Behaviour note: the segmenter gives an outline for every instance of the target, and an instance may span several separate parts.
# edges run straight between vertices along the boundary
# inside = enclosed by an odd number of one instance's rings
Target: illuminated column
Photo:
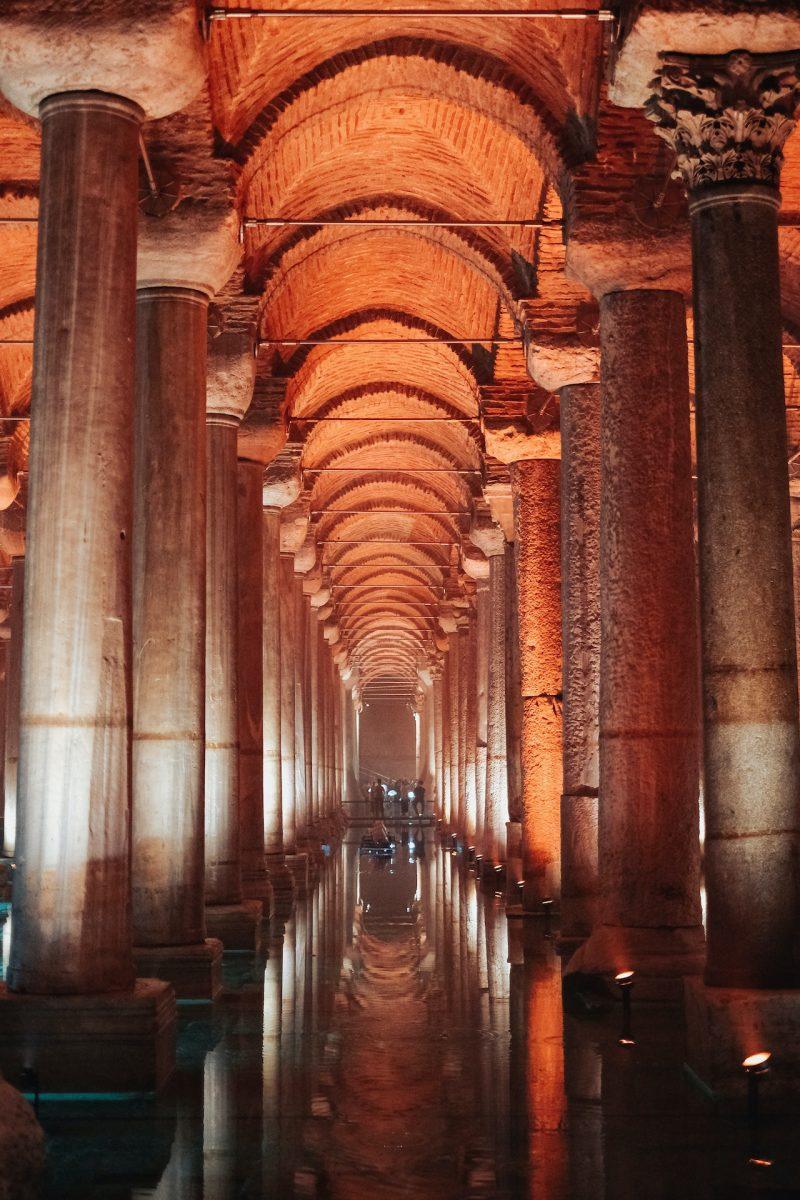
[[[24,583],[25,559],[22,555],[11,557],[11,576],[10,635],[6,656],[5,705],[4,815],[3,855],[14,857],[16,838],[19,754],[20,734],[20,699],[22,652]]]
[[[278,915],[286,916],[291,907],[293,887],[292,878],[286,864],[286,844],[284,836],[282,781],[281,668],[281,511],[293,503],[300,493],[300,479],[297,471],[287,470],[277,458],[266,470],[262,489],[263,517],[262,531],[263,573],[262,682],[264,845],[268,873]]]
[[[308,666],[308,655],[305,634],[305,599],[302,588],[302,579],[295,575],[293,583],[294,606],[295,654],[295,758],[294,762],[297,836],[299,841],[304,841],[308,838],[311,821],[308,810],[307,781],[305,768],[306,726],[307,717],[306,710],[305,683]]]
[[[527,910],[538,908],[544,898],[560,901],[560,816],[563,773],[561,711],[562,666],[561,661],[560,464],[559,459],[532,459],[513,463],[510,467],[516,537],[518,609],[522,707],[522,818],[523,902]]]
[[[465,757],[463,833],[467,849],[475,846],[477,818],[477,727],[478,707],[476,683],[476,635],[477,623],[475,617],[471,614],[465,631],[462,646],[462,672],[463,680],[462,693],[465,712]]]
[[[462,802],[460,763],[460,721],[461,707],[459,647],[459,633],[455,630],[449,633],[449,728],[451,783],[451,800],[450,829],[455,833],[460,829]]]
[[[441,815],[444,832],[449,830],[451,820],[452,800],[451,756],[450,745],[450,655],[445,651],[443,658],[441,689],[442,704],[441,711],[442,715],[441,736],[443,772],[443,791]]]
[[[432,667],[431,672],[433,680],[433,712],[435,759],[436,794],[435,799],[435,810],[441,818],[443,813],[444,791],[443,725],[443,666],[438,662]]]
[[[262,482],[263,468],[260,463],[240,459],[238,465],[238,498],[237,502],[238,532],[238,680],[239,784],[242,883],[244,897],[264,900],[266,912],[270,896],[270,885],[266,871],[263,768],[263,628],[264,615]]]
[[[464,838],[465,834],[467,803],[467,754],[468,694],[471,684],[469,676],[469,618],[463,615],[459,618],[457,640],[458,670],[458,722],[459,802],[457,828],[460,840]]]
[[[310,788],[313,826],[318,828],[321,818],[321,801],[318,765],[319,756],[320,718],[318,703],[319,685],[319,641],[317,631],[318,627],[316,615],[313,608],[309,607],[307,633],[309,650],[310,704],[309,710],[311,762],[310,775]]]
[[[608,294],[601,299],[601,542],[600,778],[599,857],[601,872],[601,922],[573,959],[569,969],[609,974],[635,968],[641,986],[671,994],[680,986],[680,977],[701,971],[704,950],[700,913],[698,806],[699,724],[688,381],[685,312],[682,296],[672,292],[636,290]]]
[[[777,222],[782,146],[793,128],[800,95],[800,50],[773,54],[663,55],[647,113],[676,154],[677,167],[688,190],[691,217],[696,356],[699,559],[700,563],[706,817],[705,872],[708,906],[707,985],[774,990],[800,983],[796,949],[800,886],[797,868],[800,809],[797,673],[794,621]]]
[[[475,841],[477,854],[484,852],[487,785],[488,660],[489,622],[489,565],[487,561],[484,578],[477,579],[476,606],[476,666],[475,677],[476,699],[476,730],[477,734],[476,757],[476,830]]]
[[[11,958],[3,1004],[0,1062],[14,1077],[33,1060],[50,1090],[154,1089],[172,1069],[173,999],[169,986],[153,979],[135,981],[131,946],[130,841],[131,528],[138,149],[142,121],[183,107],[204,79],[198,30],[173,4],[136,44],[105,25],[102,10],[79,20],[53,9],[40,21],[28,6],[5,6],[0,17],[0,87],[14,106],[40,119],[42,137],[30,460],[21,692],[18,837]],[[79,995],[79,1029],[50,997]],[[177,72],[167,78],[163,63],[172,57]],[[130,1052],[114,1054],[121,1035]]]
[[[206,411],[207,482],[206,491],[205,765],[205,867],[206,924],[209,934],[220,939],[225,950],[259,950],[262,906],[259,900],[243,901],[240,844],[238,709],[238,591],[237,430],[252,397],[251,386],[235,389],[227,371],[212,363],[207,382]]]
[[[598,872],[599,698],[600,619],[599,538],[600,514],[600,390],[597,384],[585,383],[560,388],[562,463],[561,488],[562,506],[562,543],[561,547],[563,666],[563,793],[561,805],[562,898],[561,907],[561,938],[585,937],[597,920],[599,884]]]
[[[295,738],[295,606],[293,557],[288,554],[281,553],[279,563],[279,587],[278,598],[280,633],[280,713],[281,745],[281,783],[283,838],[284,851],[289,857],[296,854],[296,831]]]
[[[505,653],[505,562],[506,540],[500,527],[483,515],[475,517],[470,533],[471,541],[481,549],[489,561],[487,664],[487,771],[483,839],[483,851],[487,865],[497,865],[505,860],[505,824],[508,814],[508,775],[507,771]]]

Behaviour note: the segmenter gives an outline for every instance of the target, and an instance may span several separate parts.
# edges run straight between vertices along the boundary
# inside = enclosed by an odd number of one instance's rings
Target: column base
[[[285,919],[291,912],[294,900],[294,880],[283,856],[269,863],[267,868],[273,896],[274,917],[279,920]]]
[[[599,896],[566,896],[562,894],[561,903],[561,926],[558,939],[559,944],[576,946],[588,938],[599,919]]]
[[[748,1085],[742,1063],[747,1056],[763,1051],[770,1051],[769,1075],[762,1089],[764,1101],[771,1097],[800,1097],[800,989],[757,990],[753,989],[709,987],[699,977],[684,981],[684,1003],[687,1038],[687,1065],[719,1097],[744,1102]]]
[[[222,943],[223,951],[247,952],[257,954],[261,951],[261,931],[263,916],[263,906],[261,900],[245,900],[238,904],[223,905],[211,904],[206,906],[206,928],[210,937],[218,939]]]
[[[295,894],[300,897],[307,896],[309,888],[309,855],[305,853],[295,853],[286,857],[286,865],[291,874],[294,884]]]
[[[242,891],[244,900],[257,900],[262,902],[264,919],[270,915],[273,901],[272,888],[266,869],[242,878]]]
[[[134,947],[134,961],[137,973],[172,983],[177,1001],[216,1001],[222,993],[222,943],[216,939],[210,938],[200,943],[174,946]]]
[[[18,1083],[25,1068],[35,1072],[35,1081],[41,1095],[153,1094],[164,1086],[174,1071],[176,1011],[173,986],[157,978],[137,978],[131,991],[104,994],[45,996],[11,992],[0,983],[0,1068],[9,1081]]]
[[[3,1183],[6,1190],[5,1195],[20,1200],[32,1200],[40,1196],[39,1181],[45,1158],[44,1135],[30,1105],[19,1091],[4,1080],[0,1080],[0,1154],[3,1164]]]
[[[575,977],[593,977],[596,982],[602,981],[613,994],[615,974],[632,969],[635,973],[636,1000],[681,1001],[683,994],[683,976],[701,976],[705,963],[705,938],[702,926],[672,928],[662,927],[631,927],[598,925],[570,959],[565,971],[565,986],[578,981]]]

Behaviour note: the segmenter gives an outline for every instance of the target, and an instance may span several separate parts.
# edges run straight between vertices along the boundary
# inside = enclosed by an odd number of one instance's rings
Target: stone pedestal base
[[[3,1186],[5,1190],[0,1189],[0,1196],[17,1200],[36,1200],[40,1197],[39,1178],[43,1167],[45,1154],[44,1135],[31,1107],[20,1092],[4,1081],[0,1080],[0,1154],[3,1164]]]
[[[701,976],[705,961],[705,941],[702,926],[673,929],[598,925],[586,942],[578,948],[566,968],[565,977],[576,975],[599,977],[613,989],[614,975],[631,969],[635,972],[636,1000],[681,1001],[683,994],[683,976]]]
[[[206,928],[210,937],[219,939],[224,951],[241,951],[258,954],[261,948],[261,932],[263,916],[263,906],[260,900],[246,900],[234,905],[206,905]]]
[[[254,874],[250,876],[243,876],[242,883],[243,899],[261,901],[263,910],[263,917],[265,921],[270,916],[273,902],[272,887],[266,870]]]
[[[274,916],[281,921],[290,915],[294,899],[294,883],[292,875],[284,859],[268,863],[268,871],[273,897]]]
[[[590,935],[598,920],[598,897],[594,896],[576,897],[570,897],[562,894],[561,903],[561,927],[559,933],[559,943],[566,945],[572,944],[576,946],[587,939]]]
[[[216,939],[210,938],[201,943],[176,946],[134,948],[134,961],[137,973],[160,979],[172,984],[176,999],[180,1001],[215,1001],[222,993],[222,943]]]
[[[305,853],[296,853],[292,855],[287,855],[286,862],[287,867],[291,874],[294,883],[295,893],[299,896],[306,896],[309,886],[309,856]]]
[[[40,1094],[155,1093],[168,1081],[175,1068],[175,995],[171,984],[152,978],[138,978],[132,991],[88,996],[46,996],[13,993],[0,983],[0,1068],[8,1081],[19,1084],[24,1069],[34,1070]]]
[[[707,987],[699,977],[684,981],[684,997],[687,1043],[687,1063],[697,1076],[719,1096],[744,1103],[747,1090],[745,1074],[741,1064],[746,1057],[761,1051],[769,1051],[771,1055],[769,1074],[762,1087],[762,1102],[768,1105],[770,1097],[800,1097],[800,989],[763,990]]]

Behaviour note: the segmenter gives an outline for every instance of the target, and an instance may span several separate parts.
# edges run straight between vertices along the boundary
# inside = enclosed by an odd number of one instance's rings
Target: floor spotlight
[[[623,1008],[623,1019],[622,1032],[617,1044],[624,1046],[634,1046],[635,1042],[632,1037],[631,1026],[631,996],[634,979],[634,971],[628,970],[617,973],[615,981],[620,990]]]
[[[762,1051],[752,1054],[743,1060],[742,1066],[746,1073],[748,1084],[747,1107],[748,1122],[752,1132],[757,1129],[760,1115],[759,1092],[760,1080],[770,1071],[771,1052]]]
[[[552,910],[554,902],[552,898],[544,898],[541,903],[544,915],[545,924],[543,937],[550,940],[553,936],[552,929]]]

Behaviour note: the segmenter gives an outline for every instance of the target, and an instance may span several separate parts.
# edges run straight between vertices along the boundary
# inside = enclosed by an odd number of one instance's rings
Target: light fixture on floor
[[[621,1035],[617,1043],[622,1046],[631,1046],[635,1045],[631,1029],[631,996],[634,980],[634,970],[625,970],[615,975],[615,982],[620,990],[623,1008],[623,1022]]]
[[[769,1050],[760,1050],[755,1054],[748,1055],[741,1065],[745,1070],[747,1077],[747,1123],[750,1127],[751,1149],[751,1163],[765,1164],[767,1160],[760,1158],[758,1151],[758,1125],[760,1113],[759,1096],[759,1086],[764,1076],[769,1074],[771,1054]]]

